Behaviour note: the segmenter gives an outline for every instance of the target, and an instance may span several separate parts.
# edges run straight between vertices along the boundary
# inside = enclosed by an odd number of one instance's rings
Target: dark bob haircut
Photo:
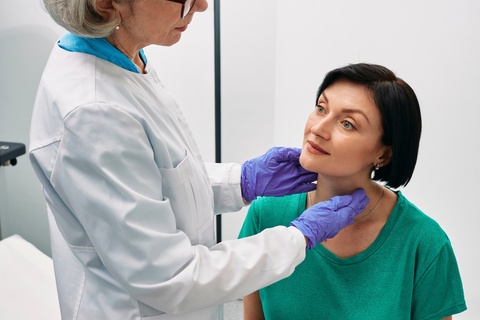
[[[394,188],[407,185],[411,178],[416,164],[422,127],[419,103],[413,90],[406,82],[396,76],[391,70],[379,65],[361,63],[350,65],[330,71],[326,76],[317,93],[315,105],[324,90],[338,79],[344,79],[364,86],[370,92],[381,115],[383,131],[381,142],[392,149],[391,161],[374,172],[373,180],[386,182],[389,187]]]

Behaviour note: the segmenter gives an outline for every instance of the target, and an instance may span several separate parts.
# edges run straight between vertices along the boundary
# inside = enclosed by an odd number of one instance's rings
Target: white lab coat
[[[236,164],[212,164],[205,167],[184,117],[172,97],[160,82],[155,72],[147,66],[147,74],[136,74],[88,54],[67,52],[55,45],[39,86],[32,119],[29,157],[42,185],[48,208],[54,264],[60,304],[63,319],[164,319],[217,319],[217,305],[241,297],[290,275],[305,256],[305,242],[302,233],[294,228],[277,227],[245,239],[214,244],[214,214],[239,210],[243,205],[240,189],[240,166]]]

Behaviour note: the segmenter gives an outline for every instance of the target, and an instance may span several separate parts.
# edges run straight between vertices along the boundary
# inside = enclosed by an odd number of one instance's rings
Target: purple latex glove
[[[241,174],[242,193],[243,197],[247,202],[251,202],[259,196],[283,196],[298,193],[302,193],[314,190],[317,186],[311,183],[317,180],[318,174],[306,170],[300,165],[299,160],[301,149],[295,148],[274,147],[269,150],[264,155],[246,162],[242,165]]]
[[[333,238],[341,229],[354,222],[353,217],[363,211],[370,200],[366,195],[365,189],[357,189],[352,195],[338,196],[334,197],[330,200],[318,203],[305,210],[302,215],[292,222],[291,225],[297,228],[309,239],[307,249],[311,249],[321,242],[328,238]]]

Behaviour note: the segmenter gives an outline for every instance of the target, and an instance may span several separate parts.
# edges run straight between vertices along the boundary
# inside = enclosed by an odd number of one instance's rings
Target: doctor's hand
[[[338,196],[334,197],[330,200],[318,203],[305,210],[302,215],[292,222],[291,225],[299,229],[308,240],[307,249],[312,249],[319,243],[329,238],[333,238],[341,229],[354,222],[353,217],[363,211],[370,200],[366,197],[366,193],[364,189],[357,189],[352,195]]]
[[[247,202],[251,202],[259,196],[283,196],[298,193],[302,193],[314,190],[317,186],[311,182],[316,181],[318,174],[306,170],[300,165],[299,160],[301,149],[294,148],[274,147],[269,150],[264,155],[246,162],[242,166],[241,175],[242,193],[243,197]]]

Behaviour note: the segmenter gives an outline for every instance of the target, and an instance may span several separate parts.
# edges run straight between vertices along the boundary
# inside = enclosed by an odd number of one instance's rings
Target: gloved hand
[[[328,238],[333,238],[341,229],[354,222],[353,217],[363,211],[370,200],[366,195],[365,189],[357,189],[352,195],[338,196],[334,197],[329,200],[315,204],[303,212],[302,215],[292,222],[291,225],[297,228],[309,239],[307,249],[311,249],[321,242]]]
[[[318,174],[306,170],[300,165],[299,160],[301,149],[295,148],[274,147],[267,151],[265,155],[258,157],[246,162],[242,165],[241,174],[242,193],[243,197],[247,202],[251,202],[259,196],[282,196],[311,191],[315,189],[317,185],[310,183],[317,180]]]

